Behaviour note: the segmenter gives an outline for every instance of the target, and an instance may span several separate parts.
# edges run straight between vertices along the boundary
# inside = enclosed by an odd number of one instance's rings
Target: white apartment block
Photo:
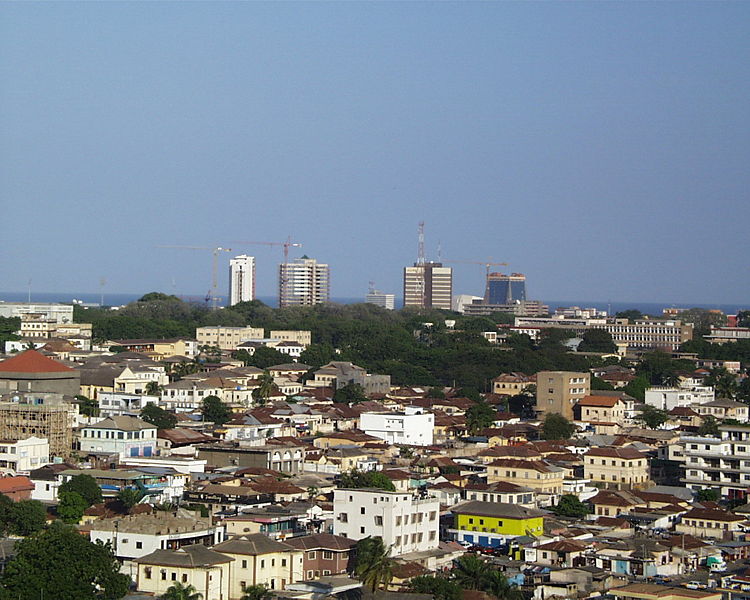
[[[49,443],[47,439],[32,436],[22,440],[14,441],[0,440],[0,473],[27,475],[31,470],[36,469],[49,463]]]
[[[336,489],[334,493],[334,534],[356,540],[371,536],[381,537],[385,546],[390,547],[392,556],[400,556],[411,553],[429,551],[437,548],[439,541],[439,525],[440,503],[438,498],[427,496],[418,496],[408,493],[387,491],[375,489]]]
[[[300,305],[306,306],[329,302],[330,290],[330,272],[328,264],[318,263],[316,259],[305,256],[290,262],[279,264],[279,307]]]
[[[255,297],[255,258],[247,255],[239,255],[230,260],[229,271],[229,287],[230,305],[232,306],[241,302],[252,301]]]
[[[392,445],[405,445],[428,446],[433,444],[434,415],[419,407],[407,406],[404,412],[365,412],[360,415],[360,429],[368,434],[383,440]]]
[[[713,388],[708,386],[696,386],[675,388],[662,386],[655,386],[646,390],[645,395],[645,403],[656,408],[669,411],[677,407],[687,407],[693,405],[699,405],[714,401],[715,397]]]
[[[80,444],[82,452],[89,452],[118,454],[121,458],[143,456],[151,456],[156,454],[156,427],[136,417],[124,416],[116,416],[106,418],[93,425],[82,427]]]
[[[695,491],[702,489],[717,489],[723,498],[738,499],[747,499],[750,492],[750,427],[723,425],[719,427],[721,439],[710,437],[683,437],[680,442],[683,457],[677,457],[684,460],[684,476],[682,480],[686,487]]]
[[[237,346],[246,341],[264,337],[264,329],[252,327],[204,326],[196,329],[196,337],[199,346],[205,345],[218,347],[222,350],[234,350]]]
[[[99,409],[101,417],[108,417],[124,415],[133,416],[138,416],[142,408],[149,404],[158,404],[161,397],[147,395],[120,393],[122,392],[99,392],[97,396],[99,404]]]
[[[40,303],[8,302],[0,301],[0,317],[5,317],[9,318],[16,317],[24,318],[24,315],[33,315],[37,318],[52,320],[58,323],[73,323],[73,305],[53,303]]]
[[[366,295],[365,302],[369,304],[373,304],[382,308],[389,310],[394,310],[395,306],[395,294],[388,294],[376,290],[372,290]]]

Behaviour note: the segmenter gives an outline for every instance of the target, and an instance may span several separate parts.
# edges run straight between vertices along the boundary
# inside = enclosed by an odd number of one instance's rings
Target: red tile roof
[[[43,355],[35,350],[28,350],[16,356],[0,363],[0,372],[27,373],[73,372],[75,370],[66,366],[55,360]]]
[[[4,493],[4,494],[22,491],[33,491],[35,487],[29,478],[25,476],[12,476],[10,477],[6,477],[0,478],[0,493]]]

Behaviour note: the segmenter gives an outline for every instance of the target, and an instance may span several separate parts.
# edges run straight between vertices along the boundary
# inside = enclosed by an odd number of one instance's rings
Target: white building
[[[404,412],[365,412],[360,415],[360,429],[368,434],[383,440],[392,445],[405,445],[428,446],[433,444],[434,414],[425,411],[420,407],[407,406]]]
[[[115,416],[106,418],[96,424],[82,427],[80,444],[82,452],[89,452],[118,454],[121,458],[141,456],[151,456],[155,454],[157,445],[156,436],[157,428],[149,423],[135,417],[125,416]]]
[[[304,256],[299,259],[279,265],[279,306],[312,305],[329,302],[330,290],[330,273],[328,264],[318,263],[316,259]]]
[[[159,404],[160,396],[142,395],[114,392],[99,392],[97,398],[98,398],[100,414],[103,417],[108,417],[124,415],[131,416],[137,416],[142,408],[149,404]]]
[[[37,303],[15,302],[8,302],[0,301],[0,317],[4,317],[8,318],[19,317],[23,318],[22,315],[34,315],[40,318],[52,320],[58,323],[73,323],[73,305],[53,303]]]
[[[440,503],[438,498],[430,496],[418,496],[408,493],[387,491],[375,489],[336,489],[334,493],[334,534],[357,540],[370,536],[381,537],[386,548],[391,547],[391,556],[401,556],[409,553],[429,551],[437,548],[439,541],[439,525]]]
[[[683,457],[679,457],[679,452],[675,452],[675,458],[684,460],[684,478],[680,481],[689,489],[696,491],[703,489],[717,489],[723,498],[746,499],[750,496],[750,429],[744,426],[719,425],[720,439],[712,437],[683,437],[680,441]]]
[[[23,440],[13,441],[0,440],[0,473],[28,475],[31,470],[36,469],[49,463],[49,444],[48,439],[31,436]]]
[[[246,301],[252,301],[255,297],[255,261],[254,257],[245,255],[239,255],[230,260],[229,273],[230,282],[229,287],[230,305],[234,305]]]
[[[394,310],[395,306],[395,294],[389,294],[381,292],[377,290],[371,290],[367,295],[365,299],[365,303],[372,304],[390,310]]]
[[[645,390],[645,403],[656,408],[669,411],[677,407],[687,407],[694,404],[703,404],[714,401],[715,397],[714,391],[712,387],[704,386],[680,387],[676,388],[659,386],[655,386]]]

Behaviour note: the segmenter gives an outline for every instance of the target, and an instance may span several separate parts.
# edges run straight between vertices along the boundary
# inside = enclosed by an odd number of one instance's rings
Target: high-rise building
[[[518,301],[526,302],[525,275],[518,273],[513,273],[510,275],[505,275],[501,273],[489,273],[487,276],[487,282],[485,302],[492,305],[507,304]]]
[[[389,310],[394,310],[395,306],[395,295],[384,293],[374,289],[371,289],[367,295],[365,301],[367,303],[376,305]]]
[[[253,256],[241,255],[230,260],[229,274],[230,280],[230,305],[234,305],[241,302],[250,301],[255,298],[255,260]]]
[[[329,265],[320,263],[315,259],[305,256],[287,263],[282,263],[279,267],[279,306],[311,305],[329,302],[330,284],[330,278]]]
[[[404,267],[404,306],[415,306],[423,308],[431,308],[451,310],[452,292],[452,268],[443,266],[440,262],[417,262],[411,267]]]

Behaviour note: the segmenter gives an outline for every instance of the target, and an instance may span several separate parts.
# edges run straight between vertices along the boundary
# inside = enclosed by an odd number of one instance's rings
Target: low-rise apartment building
[[[453,529],[449,530],[457,541],[488,547],[493,547],[502,545],[512,538],[523,536],[539,536],[543,534],[544,512],[534,509],[526,508],[518,505],[493,502],[469,501],[452,508],[454,518]]]
[[[342,488],[334,491],[334,517],[333,534],[357,540],[370,536],[382,538],[386,547],[391,547],[392,556],[401,556],[415,552],[423,552],[437,548],[439,543],[439,524],[440,504],[437,498],[425,495],[415,495],[408,493],[387,491],[378,489],[350,489]]]
[[[305,580],[310,580],[320,577],[347,573],[351,567],[352,550],[356,543],[355,540],[325,533],[289,538],[285,543],[303,552],[303,571]]]
[[[498,394],[518,395],[529,387],[535,384],[536,378],[520,373],[504,373],[493,379],[493,393]]]
[[[565,476],[565,469],[556,466],[542,460],[528,460],[508,458],[502,458],[490,462],[487,469],[487,477],[488,483],[493,484],[497,482],[506,482],[525,487],[532,488],[537,493],[539,504],[545,506],[556,503],[557,497],[563,493],[563,483]]]
[[[156,454],[157,442],[157,427],[136,417],[120,415],[106,418],[92,425],[81,428],[81,451],[85,453],[100,453],[117,454],[122,458],[130,456],[152,456]]]
[[[662,410],[669,411],[677,407],[688,407],[694,405],[699,405],[714,401],[715,399],[714,388],[707,386],[692,386],[688,385],[679,387],[657,386],[653,386],[645,391],[645,403],[649,405]]]
[[[644,487],[650,480],[649,460],[647,456],[632,447],[603,447],[590,449],[584,456],[584,476],[597,488],[623,490]]]
[[[736,499],[747,499],[750,488],[750,427],[730,425],[719,425],[720,438],[684,436],[680,441],[684,463],[684,476],[681,480],[687,488],[697,491],[703,489],[717,489],[723,498]]]
[[[435,415],[420,407],[407,406],[403,412],[365,412],[360,415],[360,429],[367,434],[383,440],[392,445],[404,445],[427,446],[432,445]]]
[[[733,534],[742,530],[747,524],[747,517],[719,509],[705,508],[694,508],[682,516],[682,521],[675,526],[677,532],[702,538],[733,540]]]
[[[48,439],[31,436],[21,440],[0,440],[0,473],[28,475],[30,471],[42,467],[50,462],[50,451]]]
[[[253,339],[260,339],[264,337],[264,329],[250,326],[242,327],[218,326],[204,326],[196,328],[196,338],[199,346],[208,346],[217,347],[223,350],[233,350],[243,342]]]
[[[569,420],[574,419],[573,406],[590,394],[590,373],[582,372],[554,371],[541,371],[537,374],[536,411],[539,417],[543,419],[547,414],[557,413]]]

